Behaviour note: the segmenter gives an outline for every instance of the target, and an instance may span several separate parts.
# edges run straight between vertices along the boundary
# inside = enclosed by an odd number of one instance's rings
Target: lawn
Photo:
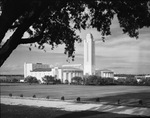
[[[19,96],[22,94],[26,97],[31,97],[34,95],[39,98],[46,98],[46,96],[51,96],[49,97],[55,99],[59,99],[62,97],[60,96],[65,96],[65,99],[71,99],[75,100],[77,97],[81,97],[81,101],[88,102],[92,102],[99,103],[97,102],[96,102],[96,98],[100,98],[100,102],[108,102],[105,104],[110,104],[117,105],[119,104],[116,104],[118,99],[120,99],[120,104],[118,105],[130,106],[135,107],[133,106],[140,107],[149,107],[150,109],[150,87],[148,86],[88,86],[68,85],[35,85],[23,84],[20,83],[16,84],[2,84],[0,85],[1,89],[1,95],[5,95],[8,96],[10,92],[14,96]],[[121,114],[109,113],[105,112],[91,111],[71,112],[53,108],[33,107],[26,106],[22,106],[8,105],[1,104],[1,118],[14,118],[18,117],[25,118],[35,118],[33,117],[39,118],[43,117],[44,118],[50,117],[51,118],[76,118],[80,117],[80,118],[84,117],[89,118],[108,118],[133,117],[137,118],[139,117],[141,118],[141,116],[136,116]],[[139,98],[143,100],[143,105],[139,105],[138,102]]]
[[[70,85],[41,85],[35,84],[37,85],[21,84],[22,83],[14,84],[2,84],[2,82],[0,86],[1,88],[1,95],[9,95],[9,93],[12,93],[13,96],[20,96],[20,94],[23,94],[23,96],[30,97],[34,95],[37,97],[41,98],[41,97],[45,98],[46,96],[50,96],[50,98],[56,99],[60,99],[61,96],[65,96],[66,99],[76,99],[77,97],[86,98],[93,98],[98,97],[111,96],[124,94],[129,93],[135,93],[150,92],[150,87],[146,86],[88,86]]]
[[[138,103],[138,102],[141,98],[143,100],[143,104],[142,107],[149,107],[150,109],[150,87],[148,86],[89,86],[69,85],[40,85],[36,84],[32,85],[19,83],[17,84],[2,84],[0,85],[1,89],[1,95],[6,95],[7,97],[10,93],[14,96],[20,96],[22,93],[24,97],[31,97],[34,95],[39,98],[45,98],[49,95],[50,99],[59,99],[63,96],[67,99],[76,100],[77,97],[80,97],[82,101],[91,102],[96,102],[96,98],[100,98],[100,102],[106,102],[109,104],[117,105],[117,101],[120,100],[121,105],[130,106],[140,106]]]

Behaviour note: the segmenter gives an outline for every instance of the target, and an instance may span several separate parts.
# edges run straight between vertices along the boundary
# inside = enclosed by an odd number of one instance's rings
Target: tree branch
[[[9,56],[13,51],[15,49],[16,49],[19,44],[18,42],[20,42],[25,31],[27,31],[27,30],[34,22],[41,14],[46,7],[48,5],[44,4],[42,6],[38,7],[33,10],[32,14],[29,14],[29,16],[25,18],[23,24],[19,26],[13,34],[0,49],[0,68],[2,65]]]
[[[41,35],[35,37],[27,38],[22,38],[19,43],[20,44],[25,44],[39,42],[43,37],[42,33]]]
[[[8,28],[13,29],[14,29],[20,26],[20,24],[15,24],[17,25],[13,25]]]

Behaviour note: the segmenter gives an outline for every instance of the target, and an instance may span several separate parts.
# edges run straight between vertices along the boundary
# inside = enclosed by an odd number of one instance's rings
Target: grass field
[[[15,96],[20,96],[18,95],[22,94],[27,97],[30,97],[34,95],[34,94],[38,97],[45,97],[49,95],[51,99],[52,98],[54,99],[58,99],[62,96],[65,96],[66,99],[75,99],[75,98],[80,96],[82,98],[88,98],[99,97],[119,95],[129,93],[150,92],[150,87],[148,86],[87,86],[69,85],[41,85],[35,84],[37,85],[19,84],[2,84],[2,82],[0,86],[1,88],[1,95],[9,95],[9,93],[11,93]]]
[[[10,92],[14,96],[20,96],[20,94],[24,94],[22,95],[26,97],[31,97],[34,95],[39,98],[46,98],[46,96],[50,96],[50,98],[56,99],[60,99],[61,96],[65,96],[65,99],[71,99],[75,100],[77,97],[81,97],[81,101],[88,102],[95,102],[96,104],[96,98],[98,97],[100,98],[100,102],[108,102],[105,104],[119,105],[115,103],[118,101],[116,100],[120,99],[120,103],[125,106],[148,107],[150,108],[150,87],[148,86],[88,86],[68,85],[32,85],[17,83],[19,84],[2,84],[0,85],[1,95],[5,95],[8,96]],[[25,106],[5,105],[1,104],[1,118],[14,118],[18,117],[25,118],[29,117],[30,118],[35,118],[33,117],[39,118],[43,117],[44,118],[50,117],[51,118],[79,118],[77,117],[84,118],[82,117],[91,118],[118,118],[122,117],[124,118],[128,117],[133,118],[138,118],[138,117],[142,118],[141,116],[136,116],[121,114],[110,113],[106,112],[88,111],[74,112],[64,111],[57,109],[51,108],[47,108],[39,107],[41,108]],[[139,98],[143,100],[143,105],[139,105],[138,102]],[[142,117],[144,118],[145,116]]]
[[[78,97],[82,98],[81,99],[81,100],[94,102],[97,97],[99,97],[101,102],[106,102],[110,104],[116,104],[116,103],[118,99],[122,100],[120,101],[122,105],[128,105],[137,106],[138,100],[141,99],[144,101],[143,107],[150,107],[150,87],[148,86],[88,86],[68,85],[37,85],[39,84],[34,85],[24,84],[19,83],[17,84],[2,84],[0,85],[1,89],[1,95],[5,95],[8,96],[10,92],[14,96],[19,96],[22,94],[26,97],[31,97],[34,95],[39,98],[46,98],[46,96],[50,96],[51,99],[60,99],[63,95],[65,98],[66,99],[70,99],[74,100]]]

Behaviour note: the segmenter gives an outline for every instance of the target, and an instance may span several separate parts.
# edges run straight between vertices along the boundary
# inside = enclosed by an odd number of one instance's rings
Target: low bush
[[[36,95],[33,95],[33,98],[36,98]]]
[[[62,95],[61,100],[65,100],[65,97],[63,96]]]
[[[20,97],[23,97],[23,94],[21,94]]]
[[[96,102],[100,102],[100,98],[96,98]]]
[[[47,96],[46,99],[49,99],[50,97],[51,96]]]
[[[10,93],[9,96],[12,97],[12,93]]]
[[[120,104],[120,99],[118,99],[117,102],[117,104]]]
[[[77,102],[80,102],[81,98],[79,97],[77,97],[76,101],[77,99]]]
[[[143,102],[140,98],[139,103],[139,105],[143,105]]]

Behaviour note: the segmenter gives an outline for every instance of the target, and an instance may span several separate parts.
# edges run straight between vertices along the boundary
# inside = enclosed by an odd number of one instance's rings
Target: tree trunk
[[[10,55],[15,48],[16,50],[17,45],[18,46],[17,42],[18,41],[14,41],[14,39],[12,36],[3,46],[0,50],[0,68],[5,61]],[[18,38],[15,39],[17,40]],[[15,35],[15,37],[16,37],[16,36]]]
[[[35,21],[40,15],[43,10],[43,8],[41,9],[36,9],[31,17],[30,15],[29,18],[24,19],[24,23],[18,27],[11,37],[7,41],[2,47],[0,50],[0,67],[2,66],[5,61],[10,55],[14,49],[16,49],[19,44],[20,44],[21,40],[22,37],[25,31],[27,31],[27,30]]]
[[[26,4],[29,4],[27,0],[23,1],[19,0],[7,0],[6,2],[5,0],[5,4],[4,2],[2,13],[0,17],[0,44],[1,42],[4,37],[6,33],[13,23],[13,22],[17,21],[15,20],[18,19],[20,15],[24,13],[27,6],[29,6]]]

